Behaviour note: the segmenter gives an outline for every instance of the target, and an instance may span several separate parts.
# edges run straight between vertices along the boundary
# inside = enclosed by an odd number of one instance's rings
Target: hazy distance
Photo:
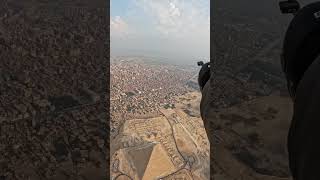
[[[111,56],[147,56],[177,63],[189,64],[194,63],[200,59],[209,60],[210,54],[210,0],[120,0],[111,0],[110,38],[111,40]]]

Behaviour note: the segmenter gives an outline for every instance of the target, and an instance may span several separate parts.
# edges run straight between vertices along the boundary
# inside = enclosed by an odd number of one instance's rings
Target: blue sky
[[[133,6],[133,1],[131,0],[113,0],[109,1],[111,2],[111,16],[124,16],[126,11],[131,7],[129,6]]]
[[[182,59],[209,58],[210,35],[209,28],[210,17],[209,6],[210,0],[111,0],[111,17],[110,21],[111,37],[111,55],[127,55],[126,53],[132,52],[136,55],[159,56],[170,59]]]

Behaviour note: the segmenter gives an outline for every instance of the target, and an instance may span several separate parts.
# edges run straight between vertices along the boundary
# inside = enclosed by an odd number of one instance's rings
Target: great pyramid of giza
[[[148,164],[150,158],[153,150],[154,148],[154,144],[151,144],[146,146],[141,148],[141,147],[128,150],[127,154],[134,166],[138,175],[139,179],[142,179],[143,176]]]
[[[134,147],[125,149],[123,153],[125,159],[129,159],[131,168],[137,173],[138,179],[144,180],[148,180],[167,175],[168,173],[173,172],[177,169],[175,167],[168,156],[164,150],[161,144],[157,143],[151,143],[147,145],[142,147]]]
[[[200,101],[200,94],[193,93],[185,96],[185,104],[181,105],[177,104],[175,109],[161,109],[161,116],[151,118],[133,119],[129,119],[125,121],[118,133],[111,141],[112,146],[111,151],[112,156],[111,163],[112,179],[124,179],[128,178],[136,180],[168,179],[175,179],[179,178],[186,179],[200,179],[208,179],[209,175],[209,144],[205,134],[202,121],[199,113],[195,116],[189,111],[198,112],[194,107],[186,106],[194,101]],[[185,108],[189,109],[188,113],[184,112]],[[191,146],[190,141],[193,145]]]

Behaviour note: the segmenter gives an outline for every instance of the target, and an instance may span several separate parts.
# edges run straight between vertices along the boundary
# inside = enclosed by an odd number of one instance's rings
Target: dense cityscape
[[[193,78],[197,72],[196,66],[182,66],[167,64],[161,64],[155,61],[151,61],[145,57],[116,57],[111,60],[111,103],[111,131],[113,132],[114,128],[121,123],[120,120],[124,118],[126,119],[136,117],[146,117],[159,115],[158,107],[174,107],[176,101],[176,97],[194,89],[186,84],[187,82]]]
[[[93,1],[89,3],[79,0],[73,2],[61,1],[53,2],[35,1],[29,2],[7,1],[1,2],[0,21],[0,115],[0,179],[55,179],[59,180],[70,179],[106,179],[106,170],[105,152],[108,143],[107,139],[106,107],[108,102],[106,98],[107,70],[107,54],[108,48],[102,48],[103,42],[106,38],[107,23],[105,22],[107,11],[103,1]]]

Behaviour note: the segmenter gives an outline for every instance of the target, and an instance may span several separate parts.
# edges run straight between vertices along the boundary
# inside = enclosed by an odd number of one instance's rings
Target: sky
[[[110,34],[111,48],[111,56],[124,55],[137,55],[153,57],[157,57],[169,60],[189,63],[193,61],[195,62],[200,59],[208,61],[210,56],[210,0],[111,0]]]

